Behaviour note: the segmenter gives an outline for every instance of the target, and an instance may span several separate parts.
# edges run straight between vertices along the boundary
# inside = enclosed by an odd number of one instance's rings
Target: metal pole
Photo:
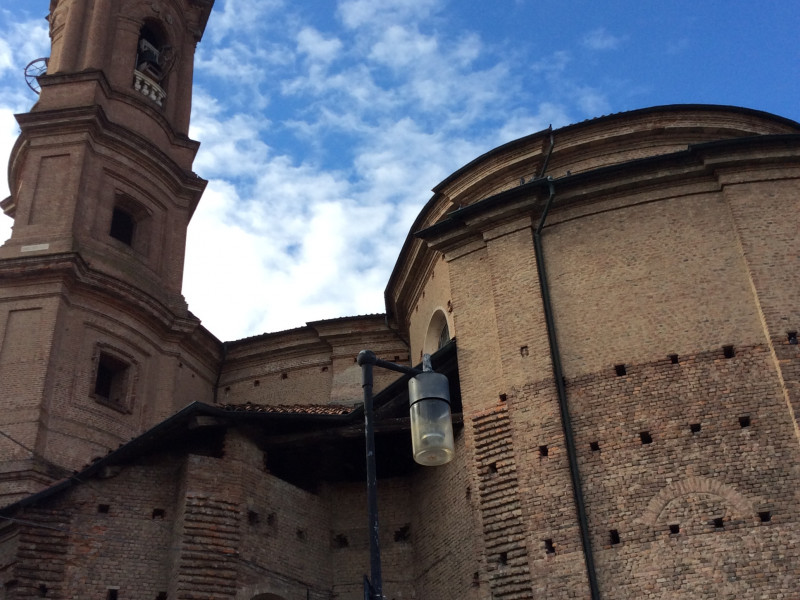
[[[371,587],[374,600],[383,600],[379,535],[376,464],[373,415],[373,361],[359,361],[362,368],[362,385],[364,397],[365,430],[366,442],[367,489],[370,549]]]
[[[376,454],[375,447],[374,432],[373,391],[373,365],[386,369],[411,375],[418,375],[423,371],[379,359],[375,353],[369,350],[363,350],[358,355],[357,362],[362,368],[362,385],[364,401],[366,452],[367,485],[370,555],[371,581],[365,577],[364,588],[365,599],[372,600],[383,600],[380,550],[377,495]],[[428,356],[426,365],[430,371],[430,360]]]

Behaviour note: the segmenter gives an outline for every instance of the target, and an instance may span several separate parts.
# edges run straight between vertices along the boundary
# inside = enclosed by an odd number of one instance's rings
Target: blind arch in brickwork
[[[749,500],[730,485],[715,479],[694,476],[668,485],[661,489],[650,501],[640,517],[641,522],[651,526],[655,525],[663,512],[672,501],[688,494],[708,494],[722,498],[731,509],[736,513],[743,516],[754,512],[757,503]]]

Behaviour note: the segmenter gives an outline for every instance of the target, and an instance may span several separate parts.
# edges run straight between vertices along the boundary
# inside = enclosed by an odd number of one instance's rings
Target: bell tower
[[[39,77],[40,98],[30,112],[16,116],[21,130],[9,162],[10,195],[0,206],[14,221],[11,237],[0,249],[0,428],[6,435],[0,438],[0,503],[40,489],[66,470],[77,468],[146,429],[189,401],[206,399],[206,386],[195,383],[191,399],[186,397],[175,369],[192,368],[192,378],[202,381],[213,360],[212,344],[198,342],[199,321],[189,313],[181,292],[187,225],[207,183],[190,170],[199,144],[188,137],[194,57],[214,0],[51,0],[49,17],[51,48],[46,74]]]

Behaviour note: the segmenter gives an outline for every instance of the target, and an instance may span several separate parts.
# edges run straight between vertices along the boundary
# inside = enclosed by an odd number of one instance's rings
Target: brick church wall
[[[791,594],[797,585],[797,486],[798,437],[795,416],[798,389],[797,310],[785,275],[796,270],[797,172],[783,156],[764,169],[691,170],[672,176],[666,163],[646,177],[650,185],[629,185],[610,179],[555,182],[555,203],[541,236],[591,541],[602,598],[630,598],[666,592],[676,597],[739,598],[759,594]],[[430,234],[432,242],[448,259],[456,330],[470,472],[490,493],[476,505],[480,517],[481,576],[494,596],[584,598],[589,592],[562,422],[552,371],[532,238],[548,189],[542,186],[497,201]],[[557,144],[563,159],[554,158],[553,168],[566,174],[570,152]],[[494,518],[500,513],[505,546],[497,543]],[[645,145],[626,156],[615,150],[617,160],[636,158]],[[634,172],[617,172],[614,177],[644,177]],[[507,490],[495,499],[490,490]]]

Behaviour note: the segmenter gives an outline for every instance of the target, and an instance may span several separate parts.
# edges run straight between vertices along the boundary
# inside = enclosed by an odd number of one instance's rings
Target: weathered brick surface
[[[57,0],[51,17],[52,53],[38,106],[19,118],[22,134],[10,163],[11,197],[2,208],[16,219],[13,234],[0,253],[0,503],[25,497],[152,427],[192,401],[223,404],[357,404],[361,396],[357,351],[368,347],[388,361],[412,364],[436,346],[443,321],[457,340],[463,419],[453,463],[378,481],[386,597],[399,599],[588,598],[590,588],[574,494],[582,498],[602,598],[795,598],[800,584],[798,411],[800,398],[797,220],[800,184],[800,125],[761,113],[731,108],[665,107],[596,119],[552,132],[530,136],[490,152],[442,182],[415,225],[428,230],[405,245],[386,292],[388,314],[317,321],[302,328],[221,344],[190,314],[180,293],[186,228],[205,183],[190,171],[197,144],[187,138],[193,51],[211,6],[184,0],[114,2]],[[120,598],[358,600],[369,561],[364,486],[341,477],[304,490],[266,470],[263,432],[253,420],[192,422],[191,428],[225,427],[224,447],[162,447],[18,511],[0,527],[0,576],[4,598],[105,598],[116,589]],[[160,19],[178,59],[166,81],[166,102],[158,107],[131,87],[131,60],[144,19]],[[569,413],[561,414],[532,236],[548,199],[555,200],[541,238]],[[127,363],[127,392],[116,405],[94,393],[98,360],[105,351]],[[137,212],[137,232],[128,243],[108,234],[115,206]],[[579,486],[573,486],[564,428],[574,433]],[[377,370],[376,392],[397,375]],[[546,160],[552,181],[535,180]]]
[[[412,479],[412,534],[414,586],[417,598],[466,599],[474,600],[489,597],[490,589],[487,584],[486,567],[482,542],[477,533],[481,527],[478,490],[479,485],[470,445],[465,439],[473,434],[471,428],[467,428],[456,440],[456,456],[451,463],[434,469],[421,467]]]
[[[597,549],[605,598],[643,597],[654,589],[700,598],[741,598],[756,593],[776,596],[793,588],[788,584],[797,580],[797,500],[794,493],[797,480],[798,443],[768,351],[762,346],[749,348],[737,348],[734,358],[725,359],[721,350],[680,357],[677,365],[668,360],[629,366],[627,376],[619,377],[612,372],[568,381],[578,449],[588,508],[593,547]],[[621,543],[611,546],[609,531],[617,530]],[[640,432],[648,431],[653,443],[642,444]],[[758,514],[769,510],[771,521],[762,524]],[[670,534],[669,526],[679,526],[679,534]],[[669,585],[657,586],[658,579],[668,579]],[[597,442],[600,450],[592,451],[590,443]],[[749,425],[743,426],[742,417],[749,417]]]
[[[758,343],[762,334],[757,313],[726,202],[720,194],[693,196],[655,203],[632,205],[623,210],[602,212],[573,221],[555,224],[544,233],[543,239],[561,350],[567,377],[596,372],[611,365],[633,361],[653,360],[671,353],[681,354],[705,347]]]
[[[224,363],[221,368],[217,401],[224,404],[231,403],[242,404],[248,402],[260,405],[305,404],[331,404],[355,405],[361,401],[361,368],[354,362],[358,352],[369,348],[382,359],[409,365],[409,351],[395,331],[387,325],[383,315],[336,319],[326,322],[312,323],[302,328],[254,337],[229,343]],[[374,375],[376,392],[394,380],[397,374],[376,368]]]
[[[753,161],[772,160],[763,170],[746,161],[747,147],[739,144],[724,158],[701,153],[636,169],[554,182],[555,200],[542,240],[584,500],[602,597],[790,597],[796,585],[796,499],[798,438],[797,434],[798,346],[791,341],[796,311],[785,276],[800,266],[796,253],[797,151],[778,144],[753,151]],[[505,187],[494,181],[507,195],[424,235],[432,246],[446,255],[449,265],[465,415],[473,419],[496,404],[507,411],[510,426],[506,457],[513,457],[515,480],[503,502],[516,502],[526,544],[533,597],[586,598],[588,586],[562,421],[554,381],[531,238],[549,189],[545,186]],[[580,156],[573,133],[587,141],[601,126],[557,134],[552,166],[555,175],[684,148],[644,134],[635,119],[609,135],[631,135],[624,144]],[[498,169],[503,160],[497,155],[446,182],[454,195],[435,197],[430,207],[432,218],[440,219],[437,203],[470,204],[477,171]],[[468,451],[480,454],[478,439],[467,434]],[[422,261],[423,249],[412,248],[405,260]],[[514,146],[503,158],[517,161],[524,153]],[[481,538],[489,549],[491,531],[484,523]],[[702,164],[725,164],[715,173]],[[681,525],[679,534],[669,534],[669,525]],[[397,303],[410,292],[396,289]],[[723,346],[730,346],[734,356],[725,359]],[[509,510],[509,527],[517,516]],[[642,443],[643,431],[653,442]]]
[[[446,320],[451,338],[456,336],[455,325],[452,314],[453,309],[452,305],[449,276],[449,264],[441,257],[436,258],[429,267],[429,273],[420,278],[419,284],[424,284],[415,296],[416,302],[403,317],[409,325],[409,342],[411,353],[415,363],[419,363],[424,353],[433,354],[438,348],[440,329],[432,325],[434,320],[438,325],[442,316]]]
[[[64,585],[64,575],[70,544],[68,533],[68,525],[70,518],[68,511],[61,509],[34,509],[26,513],[28,523],[21,528],[17,549],[16,562],[13,569],[14,593],[16,598],[31,598],[49,596],[55,598],[64,598],[68,595]]]
[[[506,407],[502,405],[473,418],[475,453],[475,460],[479,475],[478,493],[490,586],[494,598],[529,598],[531,591],[531,582],[528,564],[528,552],[520,502],[516,460]]]
[[[0,403],[3,425],[9,436],[0,442],[0,477],[11,485],[0,491],[0,502],[7,503],[58,479],[57,468],[77,469],[161,421],[191,401],[212,401],[220,356],[219,342],[189,312],[181,293],[186,227],[206,183],[190,171],[198,145],[187,138],[193,52],[211,7],[175,0],[161,3],[154,12],[152,2],[129,1],[123,9],[107,0],[88,5],[81,0],[61,0],[52,3],[51,28],[52,53],[40,98],[30,113],[18,116],[22,133],[9,162],[11,197],[2,203],[4,211],[15,219],[11,238],[0,249]],[[168,100],[160,108],[132,87],[134,59],[142,22],[158,17],[172,48],[181,56],[166,81]],[[123,399],[116,407],[98,400],[94,386],[99,355],[109,350],[129,366]],[[112,213],[121,206],[137,221],[128,242],[111,233]]]

